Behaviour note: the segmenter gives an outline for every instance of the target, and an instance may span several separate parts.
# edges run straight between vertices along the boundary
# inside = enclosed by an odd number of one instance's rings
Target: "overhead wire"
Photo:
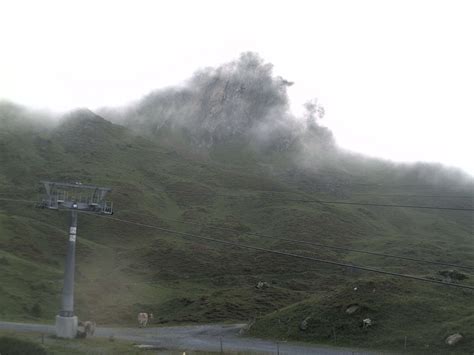
[[[345,181],[339,181],[339,183],[344,182],[348,186],[362,186],[375,187],[398,188],[415,187],[420,188],[431,189],[435,189],[440,188],[434,183],[426,183],[422,184],[418,183],[408,184],[388,184],[376,183],[356,182],[352,181],[347,184],[347,180]],[[170,156],[170,153],[175,155],[179,154],[175,151],[168,152],[158,151],[154,149],[140,147],[140,150],[150,151],[161,155],[172,161],[181,162],[185,160],[192,163],[196,163],[196,160],[182,155],[179,157],[182,159],[177,159]],[[334,172],[322,173],[313,172],[312,175],[321,177],[334,179],[335,175],[339,175],[342,173],[339,171],[332,171]],[[212,161],[212,165],[227,168],[231,167],[230,166],[221,162],[216,161]],[[209,161],[204,160],[198,163],[200,164],[209,166]],[[344,178],[358,178],[350,175],[348,176],[344,176]],[[131,148],[136,150],[136,147]]]
[[[300,255],[292,253],[279,251],[250,245],[238,243],[214,238],[170,229],[133,221],[125,220],[114,217],[84,212],[84,214],[93,215],[97,217],[103,218],[120,222],[158,230],[168,233],[213,242],[245,249],[253,250],[277,255],[290,257],[305,260],[347,268],[355,270],[359,270],[386,275],[408,279],[414,280],[427,283],[439,284],[440,285],[465,289],[474,290],[474,286],[464,285],[453,283],[411,275],[382,270],[368,267],[350,264],[334,261],[312,257]]]
[[[358,270],[404,278],[425,282],[439,284],[454,287],[474,290],[474,286],[470,286],[444,282],[438,280],[425,278],[412,275],[397,273],[373,268],[362,266],[338,262],[329,260],[306,256],[270,249],[218,239],[195,234],[188,233],[160,227],[139,222],[126,220],[110,216],[96,214],[84,211],[82,213],[125,223],[158,230],[165,232],[213,242],[237,247],[247,249],[270,253],[278,255],[285,256],[307,260]],[[0,200],[3,200],[19,202],[35,202],[30,200],[26,200],[4,199],[0,198]]]
[[[370,193],[358,192],[350,193],[350,195],[374,196],[391,197],[400,197],[421,198],[451,198],[470,199],[474,199],[474,195],[470,196],[471,195],[432,195],[410,194],[406,194],[384,193]]]
[[[38,203],[38,201],[22,199],[3,198],[0,197],[0,201],[15,202],[32,203]]]
[[[391,254],[382,253],[352,248],[328,245],[326,244],[280,237],[271,236],[259,233],[240,231],[230,228],[212,226],[200,223],[183,221],[182,220],[160,217],[162,219],[172,220],[179,223],[199,225],[204,227],[240,233],[251,236],[255,236],[263,238],[285,241],[285,242],[303,244],[316,246],[328,249],[338,250],[359,253],[364,254],[410,261],[414,262],[445,266],[467,269],[474,269],[474,267],[465,265],[433,261],[429,260]],[[37,201],[14,199],[10,199],[0,198],[3,201],[34,203]],[[371,204],[372,207],[374,204]]]
[[[282,201],[299,202],[308,203],[331,204],[348,205],[363,206],[376,207],[399,208],[412,208],[416,209],[439,210],[459,211],[470,212],[474,212],[474,208],[453,207],[433,206],[414,205],[392,204],[373,203],[367,202],[340,201],[336,201],[316,199],[301,199],[282,198],[278,199],[273,199],[273,201]],[[36,201],[14,199],[0,198],[0,200],[7,201],[27,202],[31,202],[36,203]],[[232,196],[223,194],[219,194],[213,193],[216,195],[228,197],[232,197]]]
[[[474,208],[466,208],[434,206],[412,205],[391,204],[371,203],[356,202],[344,201],[332,201],[315,199],[313,200],[309,200],[285,199],[286,201],[315,203],[326,204],[352,205],[361,206],[379,207],[402,208],[426,209],[433,210],[442,210],[459,211],[463,211],[474,212]]]
[[[451,198],[470,199],[474,199],[474,195],[463,195],[459,194],[455,195],[443,195],[413,194],[382,193],[360,192],[347,192],[348,195],[367,196],[374,196],[389,197],[432,198]],[[266,190],[260,189],[256,190],[238,190],[238,192],[257,193],[263,193],[288,194],[305,195],[318,193],[318,191],[304,191],[282,190],[276,190],[268,189]],[[229,194],[221,194],[213,192],[193,191],[186,191],[187,194],[200,195],[208,195],[233,196]],[[183,192],[183,190],[169,189],[155,189],[155,191],[168,193],[177,192]],[[314,185],[316,186],[327,187],[327,185]],[[319,191],[319,193],[325,193],[320,191]]]
[[[377,207],[400,208],[426,209],[431,210],[440,210],[459,211],[474,212],[474,208],[454,207],[435,206],[431,206],[404,204],[390,204],[376,203],[364,202],[342,201],[336,201],[316,199],[303,199],[281,198],[277,198],[272,201],[283,201],[298,202],[311,203],[330,204],[351,205],[362,206]],[[208,196],[211,195],[229,197],[234,197],[226,194],[212,193],[208,194],[199,192],[200,193],[193,193],[189,193],[190,194],[204,195]],[[161,192],[170,192],[164,190]]]
[[[270,236],[259,233],[247,232],[241,232],[243,234],[256,236],[264,238],[271,238],[277,240],[281,240],[286,242],[306,244],[307,245],[312,245],[330,249],[367,254],[383,257],[393,258],[410,261],[423,263],[434,264],[442,266],[446,266],[455,267],[466,269],[474,269],[474,267],[456,264],[441,262],[431,261],[427,260],[401,256],[390,254],[374,252],[358,249],[334,246],[319,243],[293,239]],[[218,229],[235,232],[240,232],[234,229],[222,227],[218,227],[195,223],[196,222],[187,222],[175,219],[160,217],[163,219],[167,219],[172,220],[179,223],[196,224],[210,228]],[[31,203],[36,203],[36,201],[27,200],[13,199],[0,198],[0,201],[20,202]],[[372,207],[375,204],[371,204]],[[419,208],[423,208],[420,205]]]
[[[186,221],[165,217],[155,217],[137,213],[133,213],[133,214],[176,222],[184,224],[195,225],[207,228],[243,234],[245,235],[252,236],[274,240],[284,241],[289,243],[309,245],[330,249],[372,255],[382,257],[391,258],[415,262],[451,267],[455,267],[465,269],[474,270],[474,266],[469,266],[460,264],[448,263],[410,257],[391,254],[382,253],[359,249],[336,246],[304,240],[274,236],[261,233],[242,231],[233,228],[221,227],[211,225],[192,221]]]
[[[397,259],[429,264],[474,270],[474,266],[466,266],[466,265],[441,262],[398,255],[375,252],[359,249],[329,245],[321,243],[314,242],[295,239],[272,236],[261,233],[242,231],[230,228],[214,226],[207,224],[199,223],[192,221],[186,221],[160,216],[159,219],[170,220],[178,223],[202,226],[208,228],[253,236],[270,239],[283,241],[291,243],[295,243],[316,246],[328,249],[338,250],[358,253],[377,256]],[[2,200],[17,202],[21,202],[32,203],[37,201],[0,198]],[[153,216],[148,216],[154,218]]]

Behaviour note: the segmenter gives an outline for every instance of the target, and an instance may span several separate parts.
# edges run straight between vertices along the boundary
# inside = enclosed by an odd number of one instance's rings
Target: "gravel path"
[[[155,345],[166,349],[212,351],[219,352],[222,346],[224,353],[242,351],[254,352],[260,354],[283,354],[353,355],[370,355],[382,353],[353,350],[346,348],[327,347],[318,345],[303,345],[286,342],[280,342],[244,337],[239,335],[240,330],[245,324],[220,325],[216,324],[209,325],[182,326],[151,328],[119,328],[97,327],[95,337],[113,337],[120,339],[132,341],[141,344]],[[7,322],[0,322],[0,329],[11,330],[19,332],[36,332],[48,334],[54,334],[55,330],[53,325],[19,323]]]

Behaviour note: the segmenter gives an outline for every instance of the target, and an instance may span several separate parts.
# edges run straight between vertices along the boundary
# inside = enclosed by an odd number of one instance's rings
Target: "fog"
[[[387,178],[426,182],[437,184],[449,181],[457,183],[468,181],[467,175],[455,168],[448,169],[439,164],[397,164],[386,160],[372,159],[339,147],[331,130],[326,127],[326,109],[318,98],[308,98],[297,115],[292,111],[288,91],[294,83],[274,73],[274,66],[255,52],[244,52],[236,59],[217,66],[198,69],[191,77],[180,84],[155,90],[134,102],[117,107],[105,107],[95,112],[116,124],[124,125],[136,133],[157,141],[178,145],[185,142],[190,149],[198,148],[202,152],[211,149],[219,149],[228,144],[251,148],[263,154],[283,154],[301,168],[310,172],[332,171],[340,174],[369,173],[364,167],[374,172],[379,171]],[[26,108],[3,100],[0,104],[0,126],[7,127],[17,123],[25,127],[46,130],[54,128],[57,123],[72,117],[80,117],[82,112],[91,112],[84,109],[76,109],[73,113],[60,114]]]
[[[0,12],[0,39],[3,45],[0,60],[0,97],[36,108],[41,107],[63,112],[78,107],[98,108],[119,106],[137,99],[155,89],[181,83],[197,69],[209,65],[214,67],[238,57],[242,51],[254,51],[275,65],[275,74],[295,83],[288,91],[292,111],[302,116],[303,105],[309,98],[318,97],[328,112],[323,122],[332,130],[339,145],[356,152],[399,161],[432,161],[457,166],[474,173],[474,161],[471,157],[474,107],[471,103],[474,79],[474,50],[470,44],[474,30],[473,3],[469,1],[428,0],[383,2],[372,0],[353,1],[345,0],[323,1],[233,1],[219,2],[214,0],[161,2],[151,1],[85,1],[72,3],[55,0],[35,1],[20,0],[1,3]]]
[[[36,109],[25,106],[6,100],[0,99],[0,130],[4,131],[8,128],[16,128],[20,127],[38,130],[50,130],[56,126],[63,116],[62,114],[56,113],[49,110],[41,109]]]
[[[273,65],[264,61],[257,53],[247,52],[241,54],[238,59],[213,68],[209,67],[197,71],[183,85],[156,90],[134,104],[119,109],[106,108],[99,111],[104,117],[127,126],[137,131],[151,135],[159,135],[160,131],[180,129],[199,146],[208,147],[218,143],[223,143],[234,138],[243,139],[248,138],[251,142],[273,144],[277,140],[284,145],[289,145],[311,127],[318,129],[317,119],[323,116],[324,110],[314,99],[306,104],[307,110],[303,117],[297,117],[290,112],[287,90],[293,83],[273,74]]]
[[[266,154],[285,154],[299,167],[310,172],[332,171],[341,175],[357,173],[364,175],[377,173],[389,180],[419,182],[437,185],[449,182],[457,184],[473,181],[459,169],[444,167],[440,164],[417,163],[413,164],[402,164],[380,159],[375,159],[351,152],[338,146],[331,131],[323,125],[326,110],[317,98],[311,98],[305,102],[300,114],[295,114],[290,110],[288,90],[294,83],[275,75],[273,65],[265,61],[259,54],[252,52],[244,52],[235,60],[213,67],[208,67],[197,71],[181,85],[161,89],[154,91],[132,104],[117,108],[104,108],[98,111],[104,117],[116,123],[124,125],[141,134],[157,140],[169,140],[172,136],[181,138],[171,140],[173,144],[182,144],[181,139],[203,150],[211,148],[220,149],[226,144],[238,144],[242,147],[247,146]]]

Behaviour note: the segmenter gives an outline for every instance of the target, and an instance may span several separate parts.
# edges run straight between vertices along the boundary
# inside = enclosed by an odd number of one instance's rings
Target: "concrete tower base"
[[[56,336],[60,338],[75,338],[77,333],[78,325],[78,320],[77,316],[69,317],[65,317],[58,315],[56,317]]]

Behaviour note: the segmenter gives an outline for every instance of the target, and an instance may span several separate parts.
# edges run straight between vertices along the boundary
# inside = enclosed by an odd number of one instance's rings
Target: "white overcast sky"
[[[33,107],[62,111],[80,106],[93,108],[126,104],[157,88],[182,83],[198,68],[217,65],[237,58],[242,51],[256,51],[267,61],[274,64],[274,73],[296,83],[289,90],[293,112],[298,113],[306,100],[317,97],[327,111],[323,123],[333,130],[339,145],[354,151],[398,161],[435,161],[462,168],[474,175],[474,1],[447,0],[375,1],[284,1],[244,0],[92,1],[43,1],[0,0],[0,97]]]

